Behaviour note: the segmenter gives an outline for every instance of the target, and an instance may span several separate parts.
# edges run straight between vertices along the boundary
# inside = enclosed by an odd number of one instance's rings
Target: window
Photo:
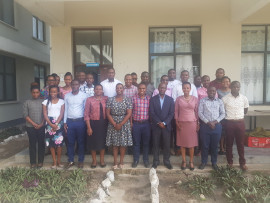
[[[45,66],[36,64],[34,67],[34,72],[35,76],[34,81],[38,83],[40,85],[40,89],[41,88],[45,87],[45,74],[46,76],[45,70]]]
[[[165,74],[167,74],[168,70],[174,68],[176,71],[178,79],[182,70],[188,70],[190,74],[190,80],[193,81],[193,77],[200,74],[200,70],[201,44],[201,27],[163,27],[161,28],[150,28],[149,33],[149,52],[150,72],[152,81],[157,88],[160,81],[160,77]]]
[[[1,55],[0,56],[0,102],[7,101],[12,101],[16,100],[16,74],[15,59],[13,58]]]
[[[45,36],[44,38],[45,30],[45,23],[36,17],[33,16],[32,18],[33,26],[33,37],[43,42],[45,42]]]
[[[113,63],[113,32],[111,28],[100,28],[92,29],[74,29],[73,35],[74,45],[74,62],[75,72],[81,70],[87,73],[91,72],[94,76],[95,82],[99,82],[107,78],[106,70],[108,67],[112,67]]]
[[[242,42],[241,73],[241,91],[248,99],[251,104],[270,104],[270,33],[270,25],[262,25],[248,26],[244,25],[246,26],[242,26]]]
[[[0,20],[12,26],[14,26],[14,4],[13,0],[0,0]]]

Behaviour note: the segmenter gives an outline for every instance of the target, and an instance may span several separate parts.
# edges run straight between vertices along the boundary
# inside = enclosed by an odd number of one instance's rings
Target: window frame
[[[264,51],[242,51],[242,47],[241,48],[241,56],[242,58],[242,54],[249,54],[256,53],[260,53],[264,55],[263,76],[263,103],[259,104],[250,104],[254,106],[266,105],[270,105],[270,102],[266,102],[266,90],[267,72],[267,57],[268,53],[270,56],[270,49],[268,52],[267,47],[267,42],[268,32],[270,35],[270,30],[268,30],[268,28],[270,25],[270,24],[255,24],[257,25],[250,24],[246,24],[241,26],[244,27],[248,27],[252,26],[256,27],[257,26],[259,27],[264,26],[265,30],[265,42]],[[241,40],[242,38],[242,29],[241,30]],[[241,41],[241,46],[242,46],[242,42]]]
[[[17,86],[16,79],[16,59],[12,57],[1,54],[0,54],[3,58],[3,73],[0,72],[0,75],[4,76],[3,77],[3,98],[5,99],[1,100],[0,98],[0,103],[5,102],[13,101],[17,101],[17,88],[16,84]],[[6,79],[6,75],[10,75],[14,77],[14,81],[12,82],[15,82],[15,86],[14,84],[15,90],[15,98],[11,99],[6,99],[7,95]],[[6,73],[6,58],[9,58],[13,60],[14,62],[14,73]]]
[[[12,24],[11,24],[8,22],[7,22],[3,19],[2,18],[0,15],[0,22],[1,22],[12,27],[15,27],[15,10],[14,12],[15,7],[14,0],[8,0],[13,2],[11,3],[12,7]],[[4,4],[2,4],[1,0],[0,3],[0,9],[4,9],[2,10],[6,9],[4,8]]]
[[[149,31],[148,38],[149,41],[148,46],[149,60],[148,58],[149,63],[148,64],[149,70],[149,74],[152,75],[151,66],[151,57],[154,56],[173,56],[174,58],[174,64],[172,68],[173,69],[176,71],[176,59],[178,55],[192,55],[196,54],[200,55],[200,60],[199,73],[200,76],[202,68],[201,59],[201,54],[202,46],[200,46],[200,49],[198,53],[196,52],[176,52],[176,37],[175,33],[176,29],[181,28],[199,28],[200,36],[200,43],[202,42],[201,27],[202,26],[166,26],[162,27],[149,27]],[[151,41],[150,37],[150,33],[151,29],[161,29],[164,28],[173,29],[173,52],[171,53],[150,53],[150,41]],[[153,82],[152,79],[151,77],[151,82]],[[202,45],[201,43],[200,45]]]
[[[45,38],[46,34],[45,36],[46,30],[45,32],[46,25],[45,27],[45,22],[38,18],[39,17],[33,16],[32,17],[32,36],[34,39],[44,43],[46,42],[46,36]],[[43,40],[39,39],[39,32],[40,34],[38,24],[40,21],[42,24],[42,33],[43,39],[41,39]],[[36,21],[36,26],[35,24],[36,31],[36,35],[35,37],[33,32],[34,30],[33,17]]]
[[[46,85],[46,66],[41,64],[34,64],[34,74],[35,72],[35,67],[39,68],[38,69],[38,73],[39,77],[35,77],[35,74],[34,77],[34,81],[38,83],[40,88],[41,89],[45,87]],[[44,70],[43,74],[44,73],[43,77],[44,81],[44,87],[42,87],[40,83],[40,79],[43,79],[41,78],[40,77],[40,69],[43,68]]]

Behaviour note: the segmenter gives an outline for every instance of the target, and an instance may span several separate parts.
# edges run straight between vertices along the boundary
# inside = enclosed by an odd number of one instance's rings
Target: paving
[[[250,170],[270,170],[270,148],[255,148],[245,147],[245,156],[247,165]],[[0,160],[0,168],[13,167],[17,166],[22,167],[29,167],[29,152],[28,147],[20,152],[13,156],[7,159]],[[148,169],[143,166],[142,156],[137,168],[133,169],[131,166],[133,159],[132,155],[126,155],[124,161],[124,169],[122,169],[122,173],[135,174],[139,174],[148,173],[150,169]],[[173,167],[173,169],[169,170],[163,166],[162,161],[162,153],[160,156],[161,165],[158,166],[157,171],[160,172],[171,173],[180,172],[181,156],[171,156],[170,160]],[[107,171],[112,168],[113,162],[113,155],[105,155],[105,161],[107,165],[104,169],[98,166],[94,169],[90,168],[91,160],[91,155],[85,155],[84,170],[96,170]],[[195,172],[208,172],[212,169],[210,159],[211,159],[210,155],[208,159],[208,164],[204,170],[197,169],[200,163],[200,157],[196,156],[194,158]],[[49,170],[52,163],[51,155],[46,155],[44,162],[44,168]],[[234,162],[234,166],[239,169],[238,155],[236,145],[233,149]],[[226,155],[218,155],[218,165],[221,166],[226,165]],[[67,163],[67,156],[62,154],[62,163]],[[150,165],[153,158],[153,155],[149,155]],[[71,170],[77,168],[76,166],[72,166]],[[190,158],[187,155],[187,164]],[[97,154],[97,160],[99,160],[99,156]],[[77,156],[75,156],[75,161],[77,160]],[[189,172],[189,169],[185,170]]]

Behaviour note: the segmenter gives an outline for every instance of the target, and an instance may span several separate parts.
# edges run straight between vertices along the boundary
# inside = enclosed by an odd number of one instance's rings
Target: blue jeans
[[[143,161],[149,161],[148,155],[149,153],[149,148],[151,133],[150,123],[148,122],[144,123],[133,123],[132,135],[133,137],[133,157],[134,161],[139,161],[140,151],[140,144],[142,140],[143,146]]]
[[[212,164],[216,164],[217,162],[218,144],[220,140],[221,137],[222,127],[220,123],[216,124],[215,129],[210,128],[207,124],[203,123],[202,124],[200,130],[201,149],[201,160],[203,164],[206,164],[208,160],[208,153],[210,148],[211,156],[211,160]]]
[[[79,162],[83,162],[84,160],[84,153],[85,141],[86,129],[86,125],[84,121],[83,120],[79,121],[69,121],[68,119],[67,124],[68,128],[67,132],[68,142],[68,161],[70,162],[74,162],[74,149],[75,143],[77,140],[78,152],[78,160]]]

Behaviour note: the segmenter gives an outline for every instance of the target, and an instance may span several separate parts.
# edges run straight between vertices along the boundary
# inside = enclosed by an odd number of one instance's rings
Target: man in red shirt
[[[216,71],[216,79],[210,82],[210,86],[212,86],[216,88],[216,90],[221,89],[222,87],[222,79],[225,75],[225,70],[221,68],[218,68]]]

